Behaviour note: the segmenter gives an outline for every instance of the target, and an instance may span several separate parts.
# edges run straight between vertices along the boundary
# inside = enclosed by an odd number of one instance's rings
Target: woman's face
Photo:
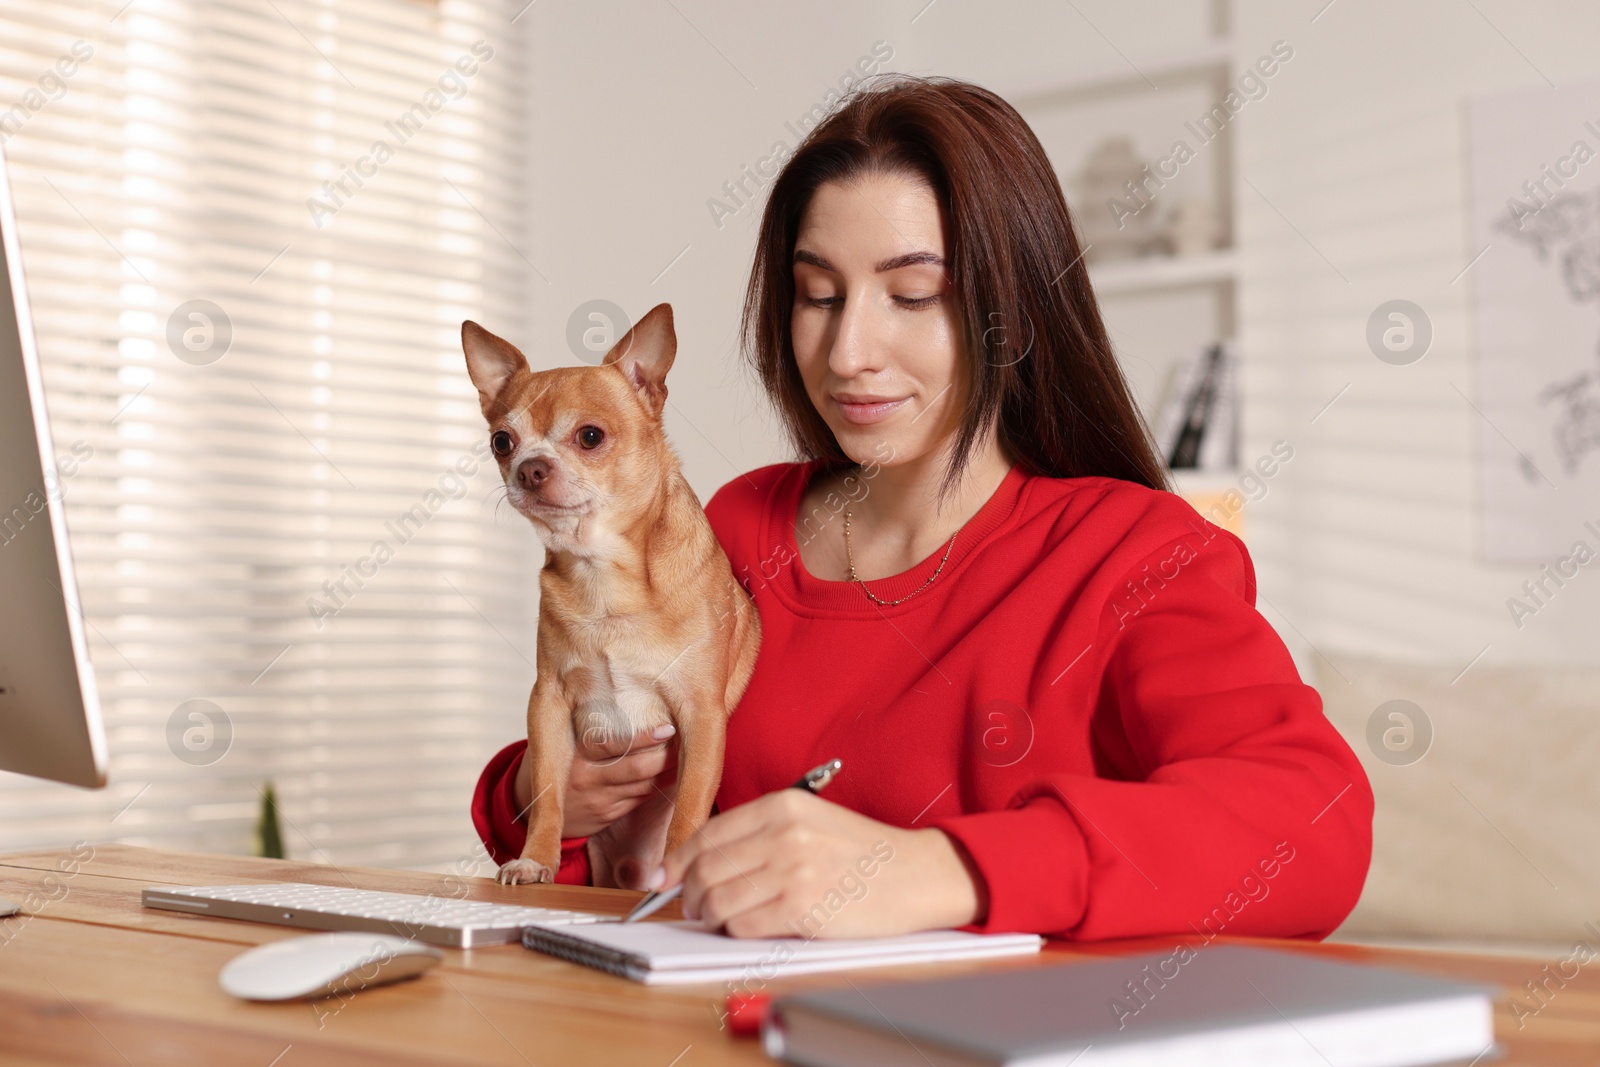
[[[791,315],[791,332],[799,371],[809,396],[847,456],[856,462],[894,465],[940,454],[958,426],[967,388],[958,373],[962,357],[961,326],[945,266],[945,230],[937,201],[927,185],[903,175],[872,175],[845,183],[827,183],[815,190],[800,225],[793,262],[796,295]]]

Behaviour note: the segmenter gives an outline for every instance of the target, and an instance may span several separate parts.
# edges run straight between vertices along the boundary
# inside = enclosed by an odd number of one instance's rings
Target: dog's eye
[[[491,436],[491,447],[496,455],[503,458],[509,455],[513,450],[514,442],[510,433],[504,430],[497,430]]]
[[[605,434],[599,427],[587,425],[580,428],[577,434],[578,443],[585,449],[593,449],[597,447],[603,442]]]

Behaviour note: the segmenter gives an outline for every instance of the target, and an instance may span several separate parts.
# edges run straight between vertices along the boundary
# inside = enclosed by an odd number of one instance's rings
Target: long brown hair
[[[806,136],[775,179],[765,207],[741,320],[743,347],[803,459],[849,462],[805,391],[793,352],[790,319],[795,294],[792,259],[803,213],[818,186],[873,174],[902,173],[928,183],[947,219],[949,277],[963,323],[968,379],[967,399],[942,485],[947,491],[959,482],[974,444],[993,431],[1006,457],[1028,473],[1054,477],[1109,476],[1167,490],[1170,481],[1111,349],[1060,184],[1038,139],[1013,107],[987,89],[954,79],[886,73],[862,84]]]

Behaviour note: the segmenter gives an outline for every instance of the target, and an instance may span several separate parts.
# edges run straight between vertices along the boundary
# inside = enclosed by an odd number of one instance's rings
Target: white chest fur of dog
[[[637,602],[628,582],[619,582],[609,561],[587,556],[576,558],[565,576],[545,569],[551,585],[565,581],[574,594],[566,603],[577,610],[541,616],[541,645],[546,623],[562,632],[551,636],[553,670],[566,687],[573,707],[573,725],[578,737],[594,745],[607,745],[674,720],[670,708],[683,702],[688,694],[676,671],[697,640],[678,648],[675,643],[688,637],[677,628],[664,633],[653,610]],[[556,591],[541,581],[542,596],[552,597]]]

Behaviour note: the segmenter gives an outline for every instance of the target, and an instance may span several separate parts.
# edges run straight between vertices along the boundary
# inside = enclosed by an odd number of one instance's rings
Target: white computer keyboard
[[[519,941],[522,928],[533,923],[589,923],[617,921],[618,917],[585,912],[474,901],[454,896],[389,892],[301,883],[274,883],[253,885],[189,886],[153,886],[143,889],[142,902],[146,907],[301,927],[316,930],[371,931],[392,934],[441,945],[468,948]]]

